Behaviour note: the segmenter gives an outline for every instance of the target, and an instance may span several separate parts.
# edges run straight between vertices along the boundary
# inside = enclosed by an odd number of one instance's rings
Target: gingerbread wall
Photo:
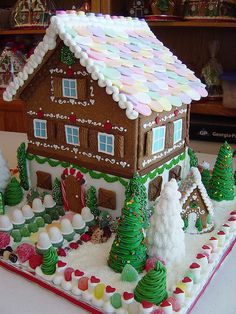
[[[27,127],[28,138],[29,140],[28,151],[31,153],[70,162],[91,169],[124,177],[131,177],[136,170],[138,129],[138,120],[129,120],[126,116],[125,111],[121,109],[111,96],[106,93],[105,89],[98,86],[97,81],[93,81],[85,68],[80,65],[78,61],[70,68],[66,65],[60,62],[60,51],[62,44],[60,42],[54,52],[48,54],[48,60],[44,63],[31,80],[29,78],[28,85],[20,96],[26,101]],[[59,77],[75,78],[79,80],[82,89],[79,100],[64,99],[59,95],[57,86]],[[109,155],[99,152],[97,148],[97,132],[109,133],[114,135],[115,143],[114,156]],[[80,127],[80,146],[74,146],[66,143],[65,132],[65,125],[74,125]],[[47,120],[47,139],[34,138],[33,119],[40,119]]]
[[[189,114],[190,107],[186,105],[181,106],[183,107],[173,107],[171,111],[167,111],[160,113],[153,112],[149,117],[141,116],[139,120],[139,130],[138,153],[138,168],[141,174],[144,174],[158,167],[165,162],[167,162],[174,157],[178,155],[184,151],[187,143],[188,143]],[[165,147],[163,151],[159,153],[152,154],[151,150],[152,140],[152,129],[159,126],[166,126]],[[173,144],[173,122],[179,119],[182,119],[182,138],[180,142],[176,143],[176,145]]]

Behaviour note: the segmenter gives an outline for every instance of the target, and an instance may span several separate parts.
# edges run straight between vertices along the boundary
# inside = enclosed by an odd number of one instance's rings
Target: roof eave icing
[[[42,62],[48,51],[55,49],[58,35],[59,37],[91,75],[93,80],[97,80],[99,86],[106,89],[106,93],[110,95],[126,113],[127,117],[132,120],[137,119],[140,114],[148,116],[154,111],[158,112],[171,110],[173,106],[181,107],[183,103],[188,104],[193,100],[198,100],[203,96],[207,96],[205,85],[200,82],[189,69],[176,58],[153,34],[145,21],[137,19],[99,15],[78,13],[69,11],[70,13],[62,12],[51,18],[51,23],[42,41],[37,47],[24,68],[9,85],[3,95],[5,101],[11,101],[19,89]]]

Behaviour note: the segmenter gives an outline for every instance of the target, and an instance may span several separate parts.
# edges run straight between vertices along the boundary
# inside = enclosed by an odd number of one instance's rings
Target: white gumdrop
[[[61,232],[58,227],[51,227],[48,232],[49,232],[49,237],[51,242],[54,243],[59,243],[63,241],[63,237],[61,233]]]
[[[69,219],[65,218],[66,219],[62,219],[60,226],[60,231],[61,229],[62,234],[72,234],[70,233],[74,232],[72,225]]]
[[[27,219],[31,219],[34,215],[32,208],[28,205],[24,205],[22,208],[22,212],[25,218]]]
[[[94,216],[91,212],[90,208],[86,207],[84,207],[81,212],[81,215],[83,219],[85,222],[89,222],[93,220],[94,218]]]
[[[72,221],[72,225],[74,229],[83,229],[85,226],[85,222],[80,214],[75,214],[73,217]]]
[[[33,212],[38,213],[40,213],[44,211],[45,209],[45,207],[44,207],[40,198],[35,198],[32,203],[32,206]]]
[[[45,208],[53,208],[56,204],[56,203],[53,198],[52,195],[48,194],[47,194],[44,196],[43,205]]]
[[[40,233],[39,234],[38,239],[37,246],[39,249],[43,249],[45,250],[49,249],[52,245],[48,235],[47,232],[42,232]]]
[[[0,231],[8,231],[12,229],[13,227],[12,223],[10,221],[9,217],[6,215],[0,215]]]
[[[21,224],[25,223],[25,219],[21,210],[17,209],[15,209],[12,213],[12,220],[13,224]]]

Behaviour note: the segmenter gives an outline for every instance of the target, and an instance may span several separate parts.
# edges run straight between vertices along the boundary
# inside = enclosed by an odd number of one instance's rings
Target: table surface
[[[0,268],[0,313],[5,314],[11,314],[15,313],[20,314],[78,314],[88,313],[65,300],[17,275]],[[236,245],[213,278],[207,289],[194,308],[191,314],[236,314],[236,300],[235,296],[236,286],[236,269],[235,265],[236,257]],[[14,133],[0,132],[0,146],[8,162],[10,167],[15,167],[16,163],[15,154],[16,149],[21,142],[25,141],[27,135],[20,133]],[[215,155],[203,154],[199,154],[199,161],[202,162],[204,160],[209,162],[213,165],[215,159]],[[236,161],[234,157],[234,166],[236,169]]]

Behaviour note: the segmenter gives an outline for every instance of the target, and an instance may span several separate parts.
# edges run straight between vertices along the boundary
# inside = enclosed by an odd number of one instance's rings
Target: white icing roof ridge
[[[201,195],[208,209],[209,213],[209,214],[213,216],[213,205],[208,195],[205,187],[201,179],[201,175],[198,168],[196,167],[191,167],[189,174],[183,182],[179,189],[181,193],[181,197],[180,202],[182,206],[186,201],[195,188],[198,188]]]
[[[170,111],[173,106],[181,107],[183,103],[190,104],[192,100],[197,100],[208,95],[205,86],[193,73],[156,38],[145,21],[130,18],[105,16],[72,12],[68,13],[63,12],[51,18],[51,23],[42,41],[37,47],[24,68],[7,88],[3,95],[5,101],[11,101],[16,94],[24,85],[31,73],[32,75],[42,62],[46,53],[51,50],[55,49],[58,35],[59,37],[91,75],[93,80],[97,80],[99,86],[106,89],[106,93],[112,96],[113,100],[118,103],[119,107],[126,110],[126,114],[129,119],[136,119],[141,114],[147,116],[154,112]]]

